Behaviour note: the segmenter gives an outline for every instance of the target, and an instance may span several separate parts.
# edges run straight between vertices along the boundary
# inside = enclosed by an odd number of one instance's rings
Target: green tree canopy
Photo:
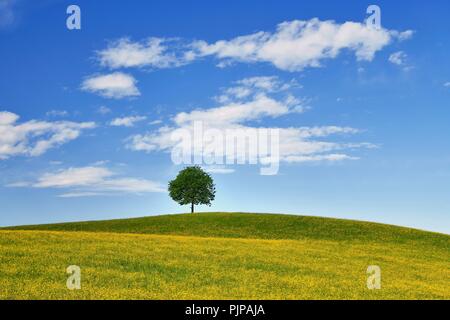
[[[198,166],[191,166],[193,167],[188,167],[179,172],[179,173],[175,179],[169,182],[168,190],[172,199],[181,205],[191,204],[191,213],[194,213],[194,205],[204,204],[210,206],[215,197],[215,186],[212,177]]]

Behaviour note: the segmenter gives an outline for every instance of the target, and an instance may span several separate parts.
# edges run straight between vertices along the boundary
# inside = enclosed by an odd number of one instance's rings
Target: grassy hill
[[[323,299],[450,299],[449,278],[450,236],[405,228],[365,222],[312,217],[234,213],[209,213],[189,215],[173,215],[130,219],[14,227],[0,230],[0,298],[75,299]],[[70,265],[79,265],[82,270],[82,290],[67,291],[65,268]],[[366,270],[369,265],[379,265],[382,271],[382,290],[368,290],[366,286]]]

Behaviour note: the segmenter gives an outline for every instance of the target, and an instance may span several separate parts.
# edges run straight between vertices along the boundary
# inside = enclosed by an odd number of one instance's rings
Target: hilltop
[[[156,216],[130,219],[11,227],[0,230],[0,293],[0,298],[75,299],[419,299],[450,299],[450,290],[448,286],[450,253],[450,236],[401,227],[366,222],[301,216],[236,213],[204,213],[196,214]],[[65,268],[73,264],[82,268],[82,291],[67,291]],[[368,290],[366,286],[368,265],[379,265],[382,271],[382,290]]]

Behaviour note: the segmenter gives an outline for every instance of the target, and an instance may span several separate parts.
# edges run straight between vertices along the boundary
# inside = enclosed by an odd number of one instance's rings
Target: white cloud
[[[109,98],[120,99],[126,97],[140,96],[140,92],[136,86],[136,80],[130,75],[124,73],[118,72],[109,74],[96,76],[92,76],[84,80],[81,86],[82,90],[90,92],[99,94],[104,97]]]
[[[410,39],[411,39],[415,32],[412,30],[408,30],[401,32],[395,31],[391,31],[392,36],[399,39],[399,41],[404,41]]]
[[[153,125],[157,125],[162,123],[163,121],[159,119],[152,121],[148,124]]]
[[[29,186],[29,182],[23,181],[20,181],[12,183],[6,185],[6,187],[18,188],[21,187],[27,187]]]
[[[201,40],[194,41],[189,44],[185,44],[179,39],[151,38],[138,42],[134,42],[127,38],[122,38],[109,44],[107,48],[97,52],[97,57],[101,65],[113,69],[132,67],[167,68],[178,67],[195,61],[203,57],[212,56],[219,59],[217,66],[223,68],[228,66],[237,61],[250,63],[263,62],[270,63],[282,70],[293,71],[300,71],[308,67],[321,67],[323,60],[336,58],[344,50],[353,51],[358,61],[371,61],[377,53],[394,40],[403,41],[411,38],[415,32],[411,30],[401,31],[374,28],[362,23],[348,21],[344,23],[339,23],[330,20],[324,21],[315,18],[306,21],[296,20],[280,23],[275,32],[260,31],[247,35],[238,36],[230,40],[221,40],[211,43]]]
[[[405,64],[405,59],[406,61],[407,56],[403,51],[399,51],[394,53],[389,56],[389,62],[400,66]]]
[[[100,115],[105,115],[111,112],[111,109],[105,106],[101,106],[97,109],[97,113],[102,114]]]
[[[59,187],[87,186],[92,185],[104,180],[113,174],[107,169],[100,167],[83,167],[81,168],[71,168],[64,170],[59,171],[55,173],[47,173],[42,176],[38,180],[33,186],[39,188],[47,188],[52,187],[61,188]]]
[[[370,143],[354,143],[334,142],[324,141],[318,138],[325,138],[336,135],[352,135],[357,134],[359,130],[347,127],[326,126],[320,127],[285,128],[273,127],[269,129],[279,129],[279,155],[281,161],[291,162],[322,161],[333,161],[352,160],[358,158],[344,154],[337,155],[333,152],[340,150],[351,150],[361,148],[372,148],[377,147]],[[190,132],[193,137],[193,124],[176,127],[163,127],[155,132],[131,136],[128,140],[127,147],[132,150],[136,151],[153,152],[161,151],[170,152],[180,141],[173,140],[173,136],[178,132]],[[228,127],[212,125],[205,123],[205,129],[217,129],[226,132],[226,130],[246,130],[255,128],[250,126],[230,124]],[[228,156],[228,149],[221,145],[221,154]],[[231,150],[230,156],[233,157],[234,150]]]
[[[96,53],[101,64],[102,65],[114,69],[125,67],[140,67],[165,68],[176,67],[186,63],[186,58],[176,56],[175,52],[168,52],[168,45],[175,42],[169,39],[155,38],[150,38],[142,42],[133,42],[127,38],[123,38],[111,43],[107,48]]]
[[[136,123],[147,119],[147,117],[143,116],[128,116],[130,117],[116,118],[110,122],[111,127],[112,126],[116,126],[133,127],[135,124]]]
[[[300,86],[295,79],[287,83],[280,81],[278,77],[272,76],[258,76],[243,79],[235,82],[235,86],[228,88],[224,90],[223,94],[215,97],[216,101],[220,103],[228,103],[235,100],[243,100],[248,97],[263,93],[271,93],[285,91],[289,89],[296,88],[301,88],[301,84]]]
[[[0,114],[0,159],[6,159],[10,157],[19,155],[34,156],[38,156],[51,149],[66,143],[79,137],[83,130],[95,128],[95,123],[91,122],[81,122],[81,123],[66,121],[59,121],[53,122],[32,120],[18,124],[19,116],[11,112],[3,111]]]
[[[109,195],[99,192],[68,192],[58,196],[58,197],[63,198],[72,198],[89,197],[100,196],[104,196]]]
[[[209,173],[218,174],[230,174],[235,172],[235,170],[231,168],[229,168],[222,166],[207,166],[209,167],[205,167],[204,170]]]
[[[69,115],[68,111],[64,110],[53,110],[46,112],[46,115],[50,117],[65,117]]]
[[[174,134],[190,132],[193,137],[194,124],[200,122],[204,129],[217,129],[221,131],[239,129],[243,130],[266,127],[250,126],[249,122],[257,122],[268,117],[277,118],[299,112],[298,99],[296,97],[288,95],[289,99],[278,97],[278,94],[270,94],[267,90],[274,86],[267,86],[265,92],[252,89],[251,93],[244,98],[232,97],[233,101],[213,108],[199,109],[188,112],[182,112],[175,115],[172,119],[172,124],[164,126],[152,132],[131,136],[127,141],[127,146],[130,150],[149,152],[155,152],[159,151],[170,152],[180,141],[173,140]],[[324,161],[337,161],[355,159],[357,158],[337,151],[361,148],[371,148],[375,146],[368,143],[350,143],[322,140],[325,138],[337,135],[350,135],[359,134],[359,130],[350,127],[330,126],[306,127],[290,127],[286,128],[274,126],[270,128],[279,130],[279,142],[280,160],[288,162]],[[227,155],[228,151],[234,152],[234,150],[226,150],[223,145],[222,154]]]
[[[3,111],[1,112],[0,113],[0,125],[11,125],[15,123],[19,118],[19,116],[13,113],[7,111]]]
[[[356,157],[352,157],[345,154],[329,154],[325,155],[314,155],[310,156],[306,155],[291,156],[287,156],[284,160],[287,162],[292,163],[312,162],[325,161],[330,161],[334,162],[335,161],[352,160],[356,160],[360,159]]]
[[[334,153],[329,154],[327,153],[339,150],[362,148],[371,148],[376,146],[369,143],[355,143],[333,142],[319,140],[319,138],[324,138],[336,135],[353,135],[361,132],[354,128],[349,127],[329,126],[322,126],[320,127],[281,128],[280,129],[280,156],[281,160],[289,162],[324,161],[339,161],[347,159],[355,159],[355,157],[344,155],[347,157],[336,157]]]
[[[290,85],[289,83],[282,83],[277,77],[273,76],[258,76],[256,77],[245,78],[236,82],[238,84],[243,86],[243,87],[259,89],[269,92],[289,89]]]
[[[292,111],[292,109],[289,105],[282,101],[278,101],[273,98],[269,97],[264,94],[259,94],[250,101],[246,102],[234,102],[215,108],[195,110],[188,113],[184,112],[177,114],[174,118],[174,122],[179,125],[183,125],[191,123],[195,121],[201,121],[216,125],[217,126],[222,124],[226,126],[246,121],[255,120],[264,117],[277,117],[288,113]]]
[[[296,20],[282,23],[278,25],[276,32],[258,32],[248,35],[240,36],[230,40],[221,40],[211,44],[204,41],[193,42],[191,55],[196,57],[213,56],[225,61],[256,62],[268,62],[283,70],[292,71],[300,71],[307,67],[320,67],[323,60],[337,57],[342,50],[346,49],[354,52],[358,60],[372,61],[375,54],[395,39],[406,40],[412,36],[412,31],[399,32],[394,30],[379,29],[368,27],[365,23],[347,22],[341,24],[331,21],[323,21],[316,18],[306,21]]]
[[[107,168],[96,166],[90,166],[86,167],[74,167],[49,173],[45,173],[34,182],[30,182],[26,183],[22,182],[8,185],[13,187],[51,188],[69,190],[59,197],[77,197],[103,195],[128,194],[140,194],[154,192],[165,192],[164,186],[156,182],[144,179],[125,177],[121,177]]]
[[[220,106],[207,109],[199,109],[188,112],[182,112],[177,114],[173,119],[176,124],[180,126],[192,124],[195,121],[202,121],[211,125],[227,127],[248,121],[256,120],[265,117],[270,117],[274,118],[291,113],[300,113],[309,108],[306,104],[306,99],[299,99],[288,93],[281,97],[275,94],[300,86],[294,81],[284,83],[276,77],[252,77],[236,81],[234,86],[225,89],[223,94],[215,98],[219,102]]]

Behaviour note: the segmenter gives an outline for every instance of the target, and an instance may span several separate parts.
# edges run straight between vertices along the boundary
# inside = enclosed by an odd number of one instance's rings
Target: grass
[[[355,221],[297,216],[230,213],[212,213],[191,215],[176,215],[131,219],[17,227],[0,230],[0,298],[5,299],[450,299],[449,278],[450,236],[405,228]],[[67,275],[64,270],[70,265],[80,265],[82,272],[82,290],[69,291],[66,287]],[[369,265],[379,265],[382,271],[382,290],[368,290],[366,286],[366,270]]]

